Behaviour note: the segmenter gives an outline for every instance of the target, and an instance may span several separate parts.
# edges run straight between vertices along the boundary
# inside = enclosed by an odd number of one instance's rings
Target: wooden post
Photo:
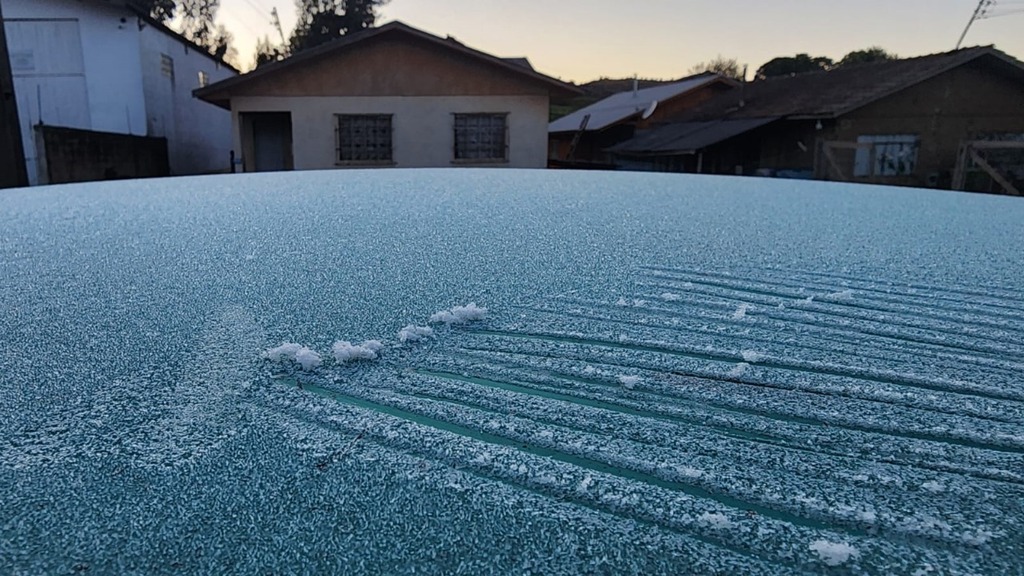
[[[20,118],[17,109],[17,102],[11,69],[1,2],[0,3],[0,188],[9,187],[28,186],[28,178],[21,132]]]
[[[962,142],[958,150],[957,157],[957,162],[955,167],[951,184],[951,189],[958,191],[964,189],[966,176],[967,152],[969,146],[969,142]]]
[[[997,182],[1006,192],[1013,195],[1020,196],[1021,192],[1019,191],[994,168],[972,148],[969,151],[971,156],[975,163],[991,176],[993,180]]]
[[[848,181],[845,175],[832,152],[831,142],[824,142],[823,144],[822,151],[829,165],[838,177],[839,181]]]

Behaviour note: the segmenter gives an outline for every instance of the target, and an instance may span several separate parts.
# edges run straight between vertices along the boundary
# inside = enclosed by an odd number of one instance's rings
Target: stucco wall
[[[172,175],[200,174],[228,170],[232,140],[230,112],[193,97],[191,91],[199,87],[199,71],[205,72],[212,83],[234,76],[235,72],[206,55],[186,45],[157,28],[146,25],[141,32],[141,67],[146,105],[148,136],[167,137],[170,171]],[[173,63],[173,73],[169,74],[162,62],[162,56],[168,56]]]
[[[239,114],[249,112],[290,112],[292,119],[292,141],[295,170],[336,168],[335,114],[392,114],[393,158],[395,167],[437,167],[452,166],[454,144],[453,113],[508,113],[509,145],[509,162],[491,165],[524,168],[541,168],[546,165],[547,147],[548,96],[524,96],[352,97],[237,97],[232,100],[233,129],[235,150],[243,150]]]

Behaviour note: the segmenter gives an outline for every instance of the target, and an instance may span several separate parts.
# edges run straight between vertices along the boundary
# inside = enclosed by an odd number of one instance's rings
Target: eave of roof
[[[546,85],[553,92],[566,95],[582,95],[582,90],[575,86],[540,73],[519,63],[488,54],[469,47],[453,39],[445,39],[412,27],[396,20],[376,28],[372,28],[353,33],[279,61],[266,64],[248,73],[221,81],[193,91],[194,96],[224,107],[229,107],[224,100],[216,98],[217,93],[246,84],[256,79],[279,72],[383,35],[397,32],[430,42],[440,47],[458,52],[483,61],[518,76]]]
[[[694,154],[705,148],[777,121],[778,117],[727,119],[700,122],[673,122],[638,134],[634,138],[608,148],[609,152],[629,156]]]

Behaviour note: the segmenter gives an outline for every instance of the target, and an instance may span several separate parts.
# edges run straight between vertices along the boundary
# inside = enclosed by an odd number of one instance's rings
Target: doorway
[[[292,131],[291,114],[287,112],[248,112],[240,114],[243,132],[245,172],[260,172],[292,170],[294,166],[292,148]]]

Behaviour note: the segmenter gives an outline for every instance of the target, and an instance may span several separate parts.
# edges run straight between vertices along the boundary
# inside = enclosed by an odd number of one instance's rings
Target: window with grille
[[[345,164],[370,163],[392,163],[392,115],[363,114],[351,115],[337,115],[337,162]]]
[[[912,135],[871,135],[858,137],[857,142],[863,145],[857,149],[854,162],[854,176],[859,177],[882,176],[897,176],[913,174],[915,169],[919,144],[919,137]]]
[[[508,130],[506,113],[489,113],[485,114],[454,114],[454,159],[466,161],[506,161],[508,157]]]

